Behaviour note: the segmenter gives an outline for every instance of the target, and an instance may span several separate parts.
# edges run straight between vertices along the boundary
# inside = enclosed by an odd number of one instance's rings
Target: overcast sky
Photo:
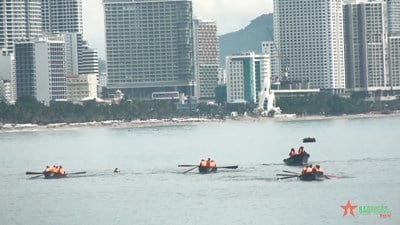
[[[238,30],[248,25],[251,20],[263,14],[273,12],[273,0],[192,0],[193,4],[194,16],[204,19],[211,19],[217,21],[218,31],[219,34],[224,34]],[[88,41],[91,47],[98,49],[101,58],[105,58],[104,16],[102,0],[82,0],[83,6],[84,39]]]

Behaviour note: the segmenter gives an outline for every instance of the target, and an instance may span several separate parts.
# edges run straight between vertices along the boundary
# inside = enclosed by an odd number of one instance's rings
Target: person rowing
[[[289,155],[291,157],[295,156],[296,154],[295,149],[293,148],[291,148]]]

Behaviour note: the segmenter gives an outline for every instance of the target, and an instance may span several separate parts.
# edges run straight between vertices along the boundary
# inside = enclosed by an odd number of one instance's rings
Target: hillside
[[[261,41],[269,41],[273,40],[273,14],[263,14],[250,22],[250,24],[243,29],[233,32],[229,33],[219,36],[220,52],[220,63],[221,67],[225,67],[225,56],[246,51],[253,51],[259,53],[261,52]]]

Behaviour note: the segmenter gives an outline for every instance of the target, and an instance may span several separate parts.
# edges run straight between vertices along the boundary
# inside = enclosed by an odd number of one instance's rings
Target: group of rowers
[[[305,166],[302,170],[302,175],[307,174],[314,174],[323,175],[323,171],[320,166],[321,165],[316,165],[314,168],[312,164]]]
[[[304,148],[302,145],[298,150],[297,154],[294,148],[291,148],[289,155],[291,157],[293,157],[299,155],[303,155],[305,152]]]
[[[53,165],[52,167],[48,166],[46,166],[45,170],[44,168],[44,173],[52,173],[60,175],[65,175],[65,171],[63,167],[61,165],[59,166]]]
[[[214,160],[212,160],[209,158],[206,160],[202,159],[199,165],[199,167],[206,168],[216,168],[216,164]]]

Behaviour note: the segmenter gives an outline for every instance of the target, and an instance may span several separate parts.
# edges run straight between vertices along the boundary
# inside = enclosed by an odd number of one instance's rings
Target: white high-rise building
[[[14,45],[15,41],[28,40],[41,35],[41,0],[2,0],[0,3],[0,51],[6,51],[9,53],[13,53]]]
[[[72,32],[81,33],[83,32],[82,13],[82,0],[41,0],[42,4],[42,23],[43,31],[51,33],[59,33]]]
[[[345,87],[345,69],[344,52],[343,29],[343,0],[274,0],[274,40],[277,46],[277,50],[280,54],[280,63],[281,71],[288,68],[288,80],[309,82],[311,88],[316,88],[325,89],[335,93],[340,93],[344,91]]]
[[[385,19],[386,11],[386,2],[379,0],[368,2],[355,2],[344,5],[344,18],[346,61],[346,87],[353,91],[370,91],[390,89],[390,80],[388,74],[387,47]]]
[[[66,83],[64,63],[65,59],[64,41],[61,35],[59,36],[53,36],[43,37],[36,40],[16,43],[15,48],[16,79],[17,93],[17,97],[28,96],[33,96],[39,101],[47,105],[52,101],[66,101]]]
[[[90,48],[87,42],[84,42],[83,44],[82,57],[82,63],[80,69],[79,68],[80,74],[96,74],[96,77],[100,76],[99,75],[99,60],[98,51],[95,49]]]
[[[226,66],[227,88],[227,103],[242,103],[246,102],[251,103],[258,103],[258,96],[264,87],[262,87],[264,83],[269,83],[271,82],[263,82],[267,79],[270,79],[270,75],[271,71],[270,66],[270,60],[269,55],[263,54],[256,54],[253,52],[246,52],[248,53],[243,53],[226,57]]]
[[[218,81],[219,65],[219,42],[217,32],[217,25],[215,21],[210,20],[194,19],[194,38],[195,60],[195,73],[196,87],[195,96],[200,99],[215,99],[215,93]]]
[[[194,77],[193,28],[192,11],[192,2],[188,0],[103,0],[105,16],[105,24],[107,67],[108,82],[107,87],[111,94],[119,89],[127,96],[141,98],[150,98],[153,92],[177,91],[193,97]]]

